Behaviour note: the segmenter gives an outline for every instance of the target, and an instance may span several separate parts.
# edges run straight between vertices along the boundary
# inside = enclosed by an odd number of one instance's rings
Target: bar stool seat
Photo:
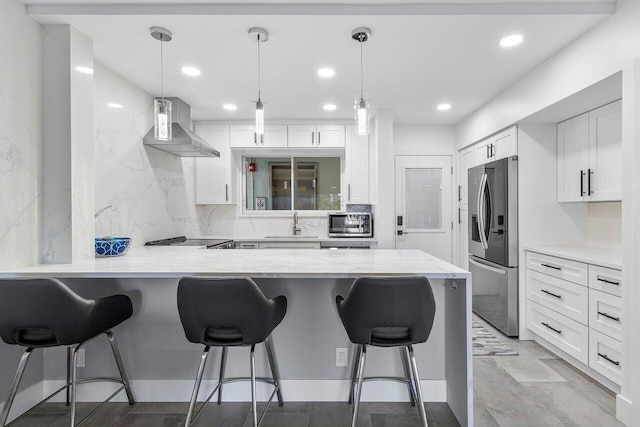
[[[191,400],[184,426],[189,427],[195,420],[217,391],[219,405],[221,401],[223,384],[247,380],[251,381],[253,426],[257,427],[261,422],[273,398],[277,395],[279,406],[283,405],[279,379],[270,340],[270,334],[284,318],[287,308],[287,299],[283,295],[268,300],[251,278],[219,277],[190,277],[179,280],[177,302],[181,321],[188,341],[205,346],[197,373]],[[222,347],[219,382],[198,411],[194,413],[196,402],[204,371],[211,347]],[[225,378],[224,374],[228,347],[250,347],[250,363],[251,377]],[[256,377],[255,368],[255,345],[264,342],[273,378],[264,378]],[[274,389],[259,420],[257,416],[256,381],[264,382],[273,385]]]
[[[413,348],[413,344],[426,342],[432,329],[436,307],[433,292],[429,282],[425,277],[410,276],[406,277],[379,277],[359,278],[354,281],[346,298],[336,296],[337,310],[351,342],[357,345],[357,349],[351,379],[352,384],[349,403],[354,402],[352,426],[356,426],[363,382],[367,381],[382,380],[400,381],[407,384],[412,405],[417,403],[423,427],[427,427],[427,421]],[[404,354],[402,360],[405,372],[405,378],[386,377],[364,377],[367,346],[380,347],[404,347]]]
[[[124,295],[115,295],[99,299],[86,299],[75,293],[59,280],[53,279],[0,279],[0,337],[7,344],[26,347],[20,362],[7,400],[0,415],[0,427],[4,427],[29,358],[34,349],[52,347],[67,346],[67,380],[65,385],[13,421],[21,418],[32,409],[46,402],[63,390],[67,390],[67,404],[71,403],[71,426],[75,426],[76,385],[100,380],[121,384],[117,391],[79,423],[83,422],[124,389],[131,405],[135,401],[119,351],[115,338],[110,329],[130,318],[133,312],[130,298]],[[121,378],[94,378],[77,380],[77,363],[79,349],[101,334],[105,334],[109,341]]]

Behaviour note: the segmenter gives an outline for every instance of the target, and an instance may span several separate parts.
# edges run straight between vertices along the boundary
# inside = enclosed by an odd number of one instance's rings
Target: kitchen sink
[[[317,239],[320,237],[318,236],[303,236],[283,235],[268,235],[263,238],[270,239],[296,240],[301,239]]]

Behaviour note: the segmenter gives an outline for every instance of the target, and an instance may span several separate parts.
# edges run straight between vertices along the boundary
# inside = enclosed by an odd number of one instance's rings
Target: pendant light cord
[[[360,57],[361,61],[361,99],[363,99],[363,83],[364,79],[363,74],[363,40],[360,40],[360,47],[361,53]]]
[[[162,100],[164,100],[164,84],[163,65],[163,49],[164,37],[165,36],[161,35],[160,42],[160,46],[161,66],[161,88]]]
[[[260,50],[260,45],[261,43],[260,38],[260,34],[258,34],[257,37],[257,43],[258,47],[257,52],[258,72],[258,101],[260,101],[261,97],[261,71]]]

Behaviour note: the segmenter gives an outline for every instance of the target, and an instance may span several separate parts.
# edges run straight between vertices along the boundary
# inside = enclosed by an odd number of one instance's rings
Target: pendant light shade
[[[164,99],[163,59],[163,46],[164,42],[172,41],[172,33],[167,29],[160,27],[152,27],[150,30],[151,36],[155,39],[160,41],[160,67],[162,94],[161,98],[156,98],[154,101],[154,137],[159,140],[172,140],[172,105],[171,101]]]
[[[360,43],[360,60],[361,82],[361,89],[359,94],[355,96],[355,102],[354,107],[355,111],[356,131],[358,135],[369,135],[370,111],[370,101],[363,91],[364,78],[363,67],[363,43],[367,41],[371,35],[371,29],[364,27],[360,27],[352,30],[352,38]]]
[[[251,40],[256,41],[257,45],[257,54],[258,76],[258,98],[256,102],[255,117],[255,133],[260,136],[264,134],[264,104],[261,99],[261,68],[260,45],[268,40],[269,34],[267,30],[257,27],[253,27],[248,30],[248,34]]]

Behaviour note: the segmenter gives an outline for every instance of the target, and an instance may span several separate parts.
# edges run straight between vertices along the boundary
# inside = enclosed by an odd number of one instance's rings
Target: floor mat
[[[499,339],[496,336],[496,335],[487,329],[480,323],[473,319],[472,327],[473,337],[472,341],[473,353],[474,356],[514,356],[519,354]]]

